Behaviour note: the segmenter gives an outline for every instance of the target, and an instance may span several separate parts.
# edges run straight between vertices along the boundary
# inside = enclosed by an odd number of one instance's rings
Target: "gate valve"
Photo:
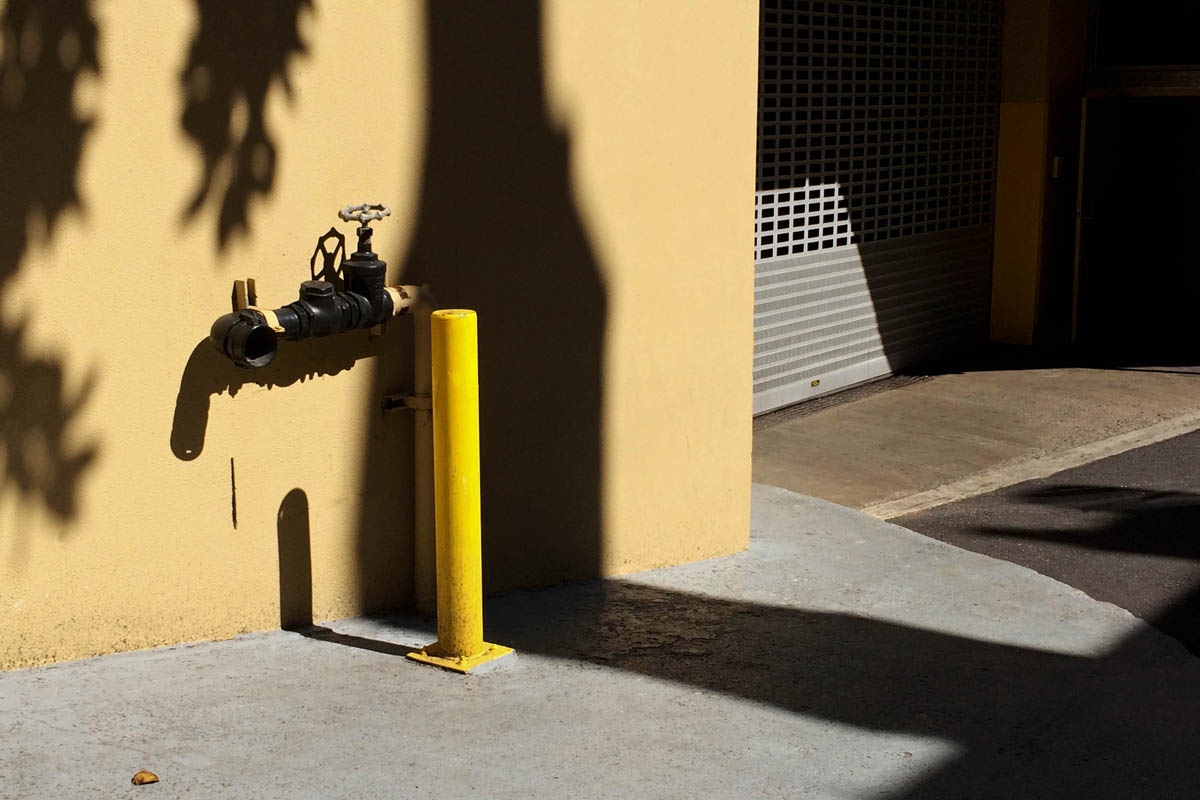
[[[371,250],[371,238],[373,231],[369,226],[372,221],[381,220],[391,214],[390,208],[382,204],[363,203],[359,205],[345,207],[338,212],[339,217],[344,221],[357,221],[360,226],[357,231],[359,239],[357,251],[354,255],[364,255],[375,256]]]
[[[347,290],[363,297],[373,299],[373,305],[382,295],[385,283],[387,266],[372,250],[371,240],[373,231],[369,226],[372,221],[380,220],[391,214],[390,208],[382,204],[363,203],[357,206],[349,206],[340,210],[337,215],[344,221],[354,221],[359,222],[357,250],[342,262],[342,272]]]

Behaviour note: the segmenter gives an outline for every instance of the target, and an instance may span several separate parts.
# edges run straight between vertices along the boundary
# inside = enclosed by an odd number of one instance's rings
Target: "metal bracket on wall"
[[[398,410],[432,410],[432,397],[428,395],[408,394],[395,394],[393,395],[384,395],[382,411],[387,412]]]
[[[236,312],[257,304],[257,299],[255,279],[249,278],[245,280],[234,280],[231,296],[233,311]]]

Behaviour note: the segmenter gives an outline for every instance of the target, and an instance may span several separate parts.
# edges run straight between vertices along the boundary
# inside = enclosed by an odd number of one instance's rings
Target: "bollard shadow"
[[[385,655],[400,657],[404,657],[411,653],[419,652],[419,649],[386,641],[342,633],[322,626],[313,625],[306,628],[294,630],[307,638]]]
[[[280,627],[312,639],[393,656],[404,656],[416,649],[390,642],[339,632],[313,623],[311,535],[307,493],[296,487],[284,497],[277,514],[277,542],[278,550]]]
[[[278,551],[280,627],[285,630],[303,630],[313,626],[311,536],[307,493],[296,487],[284,497],[277,514],[277,545]]]

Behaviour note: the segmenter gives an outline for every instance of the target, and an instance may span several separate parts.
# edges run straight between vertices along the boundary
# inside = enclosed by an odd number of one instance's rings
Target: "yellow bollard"
[[[490,644],[483,640],[479,416],[477,347],[477,318],[474,311],[449,309],[432,313],[432,352],[437,601],[437,641],[420,652],[408,654],[411,659],[463,673],[512,652],[511,648]]]

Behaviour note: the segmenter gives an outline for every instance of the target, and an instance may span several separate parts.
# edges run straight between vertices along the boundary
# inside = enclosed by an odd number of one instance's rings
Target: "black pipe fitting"
[[[298,300],[272,311],[249,307],[222,316],[215,321],[210,331],[210,340],[217,349],[241,367],[264,367],[272,361],[277,351],[279,338],[293,341],[330,335],[356,329],[371,328],[386,322],[395,311],[392,299],[385,287],[387,265],[371,250],[371,230],[366,223],[383,215],[365,214],[366,210],[384,208],[364,206],[343,211],[343,219],[353,210],[363,223],[358,230],[358,249],[341,264],[345,291],[338,291],[331,282],[316,280],[302,282]]]
[[[380,260],[372,250],[372,229],[364,224],[358,230],[358,245],[356,251],[348,258],[343,261],[342,270],[345,279],[346,289],[350,292],[365,297],[373,297],[383,293],[386,276],[386,263]]]
[[[264,367],[272,361],[276,353],[278,345],[276,333],[259,312],[248,309],[222,316],[215,321],[210,331],[210,340],[216,347],[236,364],[245,367]]]

